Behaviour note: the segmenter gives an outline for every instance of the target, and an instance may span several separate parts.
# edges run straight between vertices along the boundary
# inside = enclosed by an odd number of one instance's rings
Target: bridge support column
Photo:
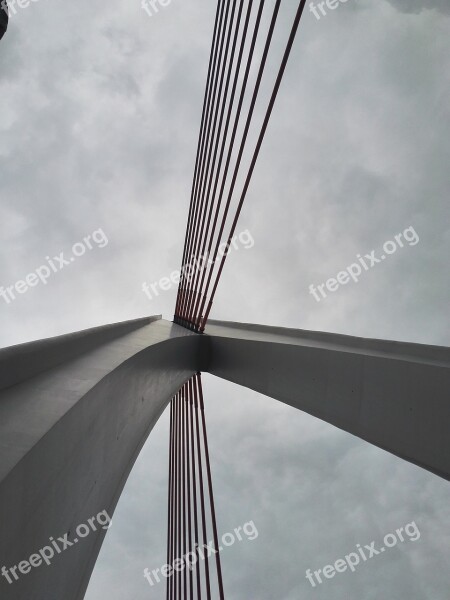
[[[0,575],[0,598],[7,600],[82,600],[106,531],[97,522],[96,529],[59,554],[48,538],[65,537],[72,543],[76,537],[76,528],[103,511],[111,516],[133,464],[145,440],[172,396],[199,368],[203,338],[169,322],[156,317],[108,326],[0,350],[0,570],[3,565],[8,575]],[[54,553],[49,566],[41,559],[41,566],[19,565],[47,546],[46,554]]]
[[[362,338],[343,335],[209,320],[206,332],[210,347],[210,362],[207,370],[213,374],[291,405],[432,472],[446,479],[450,479],[450,348]]]

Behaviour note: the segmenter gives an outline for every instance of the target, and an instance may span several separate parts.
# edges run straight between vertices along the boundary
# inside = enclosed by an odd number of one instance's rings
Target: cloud
[[[403,13],[411,13],[418,14],[425,10],[435,10],[444,14],[450,14],[450,6],[446,0],[388,0],[389,3]]]
[[[352,10],[350,1],[320,20],[305,12],[238,227],[250,230],[255,247],[229,255],[211,317],[435,344],[448,344],[449,169],[448,46],[450,28],[447,3],[392,2],[398,11],[386,11],[384,3],[368,3],[364,11]],[[10,304],[0,304],[0,346],[149,314],[172,315],[176,291],[165,292],[150,302],[141,289],[142,281],[153,282],[179,268],[193,172],[214,9],[211,0],[174,1],[149,18],[138,2],[84,0],[74,3],[41,0],[16,14],[0,46],[1,132],[0,285],[9,285],[101,226],[110,242]],[[223,556],[227,596],[237,600],[296,600],[300,597],[377,599],[384,596],[417,600],[447,600],[450,581],[444,559],[448,545],[448,485],[437,478],[289,407],[210,377],[204,377],[219,525],[226,532],[253,518],[260,534],[257,540],[234,545]],[[151,591],[142,574],[143,567],[157,568],[165,562],[165,523],[167,468],[167,413],[152,433],[125,488],[86,596],[87,600],[146,599]],[[304,570],[320,568],[351,551],[357,543],[366,544],[415,519],[423,535],[418,543],[398,547],[352,574],[343,574],[312,591]],[[319,304],[308,293],[309,283],[319,284],[412,224],[421,242],[396,254],[357,284],[347,285]],[[279,57],[294,5],[282,3],[283,12],[274,45]],[[268,77],[256,112],[261,117],[271,84]],[[276,60],[268,64],[267,75],[275,73]],[[165,597],[161,586],[154,597]]]

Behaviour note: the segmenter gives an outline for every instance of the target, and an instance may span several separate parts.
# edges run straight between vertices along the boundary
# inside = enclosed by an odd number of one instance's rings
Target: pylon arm
[[[210,362],[206,369],[214,375],[252,389],[293,406],[432,472],[446,479],[450,479],[450,349],[446,347],[370,339],[327,333],[210,320],[205,332],[210,348]]]

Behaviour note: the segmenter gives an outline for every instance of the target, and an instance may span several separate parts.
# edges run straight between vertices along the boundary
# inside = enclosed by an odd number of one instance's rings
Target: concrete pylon
[[[450,480],[449,392],[450,388],[450,350],[446,348],[367,339],[262,326],[210,321],[204,335],[198,335],[157,316],[136,320],[0,350],[0,516],[2,527],[0,538],[0,568],[4,566],[8,575],[0,577],[0,598],[8,600],[46,600],[50,597],[67,600],[82,600],[106,531],[98,526],[82,539],[76,538],[76,528],[104,511],[111,517],[130,471],[146,438],[172,396],[197,371],[206,371],[263,393],[305,411]],[[54,550],[48,567],[39,551],[47,546],[49,555],[59,537],[72,543],[62,553]]]
[[[111,517],[126,480],[143,444],[171,397],[196,371],[201,361],[202,337],[158,317],[152,317],[17,346],[0,351],[0,567],[6,566],[10,584],[5,574],[0,577],[0,599],[5,600],[79,600],[83,598],[106,531],[101,526],[60,553],[54,548],[50,566],[38,557],[33,560],[39,566],[19,565],[46,547],[52,550],[51,536],[60,549],[66,545],[57,538],[66,536],[72,544],[77,526],[104,511]]]
[[[223,322],[210,320],[206,332],[210,340],[208,371],[217,376],[252,389],[304,411],[448,480],[450,475],[450,348],[445,347],[372,339],[343,335],[249,324]]]

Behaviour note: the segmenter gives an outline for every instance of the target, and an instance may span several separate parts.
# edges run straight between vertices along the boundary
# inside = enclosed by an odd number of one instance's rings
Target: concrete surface
[[[450,436],[447,432],[450,414],[450,348],[436,347],[256,325],[210,321],[204,335],[198,335],[156,316],[97,328],[0,350],[0,567],[13,568],[61,536],[74,541],[76,528],[103,511],[111,516],[139,451],[172,395],[199,369],[252,389],[304,411],[445,478],[450,480]],[[105,534],[98,524],[96,530],[52,558],[51,566],[31,567],[26,575],[15,569],[19,579],[11,584],[0,575],[0,599],[5,600],[79,600],[83,598]]]
[[[304,411],[448,480],[450,476],[450,349],[446,347],[370,339],[334,334],[210,320],[205,332],[209,339],[210,357],[206,370],[214,375],[252,389]]]
[[[145,440],[172,396],[197,369],[203,338],[169,322],[154,317],[22,345],[0,351],[0,566],[11,568],[49,544],[50,535],[55,539],[69,532],[68,539],[73,541],[76,527],[105,510],[111,516],[133,464]],[[19,580],[10,585],[5,577],[0,577],[0,599],[8,600],[82,600],[106,531],[99,527],[77,544],[56,555],[50,566],[43,564],[20,576]]]

